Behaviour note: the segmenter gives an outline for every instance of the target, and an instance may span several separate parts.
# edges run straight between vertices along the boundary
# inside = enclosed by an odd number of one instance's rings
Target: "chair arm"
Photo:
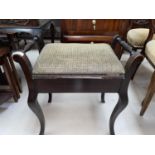
[[[125,73],[124,82],[123,80],[122,85],[120,91],[122,94],[126,91],[125,90],[127,91],[129,83],[131,79],[135,73],[142,61],[143,61],[144,57],[144,56],[139,53],[136,53],[131,56],[129,58],[125,66]]]
[[[118,44],[126,51],[131,55],[134,55],[132,54],[136,52],[133,50],[132,51],[132,47],[128,44],[118,35],[117,35],[115,36],[114,37],[112,43],[112,45],[111,45],[114,50],[115,50],[117,44]]]
[[[29,91],[33,88],[32,75],[32,66],[28,58],[25,53],[21,52],[14,52],[12,56],[15,62],[19,63],[24,73],[28,86]]]
[[[138,68],[139,66],[142,62],[144,58],[144,57],[141,53],[137,52],[138,53],[135,53],[131,56],[129,58],[125,66],[125,78],[129,78],[130,79],[134,74]]]

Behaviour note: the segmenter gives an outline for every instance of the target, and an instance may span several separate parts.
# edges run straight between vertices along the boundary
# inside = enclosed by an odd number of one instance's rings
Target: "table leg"
[[[12,59],[11,56],[8,56],[8,58],[12,68],[12,73],[16,82],[18,88],[20,93],[22,92],[22,90],[19,80],[17,72]]]
[[[38,103],[37,98],[37,93],[34,93],[33,91],[31,92],[30,93],[28,99],[28,104],[30,108],[35,114],[39,120],[40,124],[41,129],[40,127],[40,133],[38,134],[43,135],[44,134],[45,128],[45,120],[44,115],[40,106]]]
[[[20,93],[18,89],[18,87],[16,83],[15,78],[12,73],[12,70],[9,62],[6,56],[4,59],[4,61],[3,68],[7,78],[9,84],[14,94],[14,98],[15,102],[17,102],[19,97],[20,97]]]
[[[122,95],[120,92],[119,97],[119,98],[118,102],[113,111],[110,118],[110,134],[113,135],[115,134],[114,128],[114,124],[116,119],[118,116],[124,109],[127,105],[128,104],[128,100],[127,91],[126,93],[122,93]]]

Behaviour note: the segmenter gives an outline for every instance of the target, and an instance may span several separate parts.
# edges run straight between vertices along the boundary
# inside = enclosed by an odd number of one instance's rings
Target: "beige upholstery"
[[[139,48],[143,47],[144,44],[148,36],[149,30],[150,29],[142,28],[135,28],[137,29],[132,29],[128,31],[127,35],[127,39],[128,43],[134,47]],[[155,39],[155,35],[153,35],[153,39]]]
[[[155,66],[155,40],[152,40],[150,41],[146,44],[145,53],[147,56]]]
[[[55,43],[53,44],[47,44],[43,49],[35,65],[34,64],[33,74],[59,74],[63,75],[65,74],[84,75],[96,74],[98,75],[113,74],[117,75],[118,74],[124,74],[124,68],[117,57],[114,53],[113,50],[109,44],[88,44],[60,43]]]

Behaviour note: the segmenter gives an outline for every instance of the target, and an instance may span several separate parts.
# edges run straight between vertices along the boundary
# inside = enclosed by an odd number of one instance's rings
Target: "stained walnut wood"
[[[147,38],[143,46],[144,47],[138,48],[133,47],[135,46],[131,47],[135,50],[137,50],[141,49],[141,52],[143,55],[148,61],[152,66],[155,70],[155,64],[149,59],[145,53],[145,49],[146,45],[152,38],[154,33],[155,27],[154,28],[155,21],[151,19],[139,19],[137,20],[129,20],[129,24],[128,29],[129,30],[133,28],[147,28],[149,29],[149,33]],[[140,111],[140,116],[143,116],[150,103],[153,96],[155,92],[155,71],[154,71],[148,87],[147,92],[142,102],[142,107]],[[133,79],[135,74],[137,70],[135,70],[135,73],[133,75],[132,79]]]
[[[21,89],[17,73],[11,56],[10,54],[10,50],[7,48],[1,48],[0,51],[0,64],[2,67],[4,71],[3,75],[1,71],[1,75],[3,79],[0,80],[2,80],[0,91],[1,94],[0,99],[1,104],[4,100],[5,99],[7,99],[12,96],[12,98],[13,96],[15,101],[19,101],[18,100],[20,96]],[[9,84],[4,83],[2,83],[6,81]],[[6,79],[5,81],[4,79],[5,77]],[[2,94],[4,95],[3,97]],[[4,99],[2,98],[4,97]]]
[[[64,19],[66,20],[61,20],[61,42],[66,42],[70,43],[74,42],[83,43],[91,43],[89,42],[99,43],[103,42],[106,43],[110,43],[110,45],[112,41],[114,36],[119,34],[121,36],[124,38],[126,36],[126,32],[128,24],[128,20],[120,19],[95,19],[95,24],[93,24],[93,19]],[[119,47],[115,48],[115,53],[119,56],[117,57],[121,57],[121,48],[117,48]],[[95,30],[94,28],[95,25]]]
[[[137,19],[133,20],[134,19],[130,20],[129,19],[129,23],[127,29],[127,33],[130,29],[141,28],[145,28],[149,29],[149,33],[147,38],[143,46],[141,47],[135,47],[131,45],[129,46],[132,46],[133,49],[137,51],[137,50],[141,49],[143,54],[145,54],[145,49],[146,43],[152,39],[154,31],[154,20],[150,19],[139,19],[135,20]]]
[[[153,96],[155,92],[155,70],[152,75],[152,77],[149,85],[148,88],[146,95],[142,102],[142,107],[140,113],[141,116],[143,116],[150,103]]]
[[[32,74],[32,67],[29,60],[25,54],[23,53],[16,53],[13,57],[15,61],[19,63],[21,66],[26,78],[29,90],[28,100],[28,104],[30,108],[35,114],[39,120],[41,128],[39,134],[44,134],[45,126],[45,119],[42,111],[37,101],[37,97],[38,93],[43,92],[41,93],[55,92],[59,93],[60,92],[85,92],[83,93],[90,92],[88,93],[97,92],[103,93],[108,92],[115,92],[119,94],[119,100],[112,113],[110,119],[109,126],[110,130],[110,134],[115,134],[114,129],[114,124],[117,117],[124,109],[127,106],[128,102],[128,98],[127,91],[128,87],[131,77],[137,68],[138,64],[143,60],[143,56],[142,55],[137,53],[133,55],[131,54],[131,56],[128,61],[125,67],[125,74],[120,76],[115,77],[107,76],[103,78],[93,78],[89,77],[85,78],[83,76],[76,78],[70,74],[69,78],[63,78],[62,76],[56,75],[56,78],[49,76],[43,76],[45,75],[38,76],[34,78]],[[126,48],[129,46],[118,36],[116,36],[113,42],[112,46],[115,51],[116,44],[120,44],[124,49],[131,53],[134,52],[129,48]]]
[[[63,42],[106,42],[111,43],[113,37],[117,34],[124,36],[125,34],[128,22],[128,20],[114,19],[96,19],[95,22],[97,23],[93,24],[93,19],[67,19],[61,21],[62,43]],[[95,24],[95,28],[94,30],[94,26]]]
[[[0,27],[11,27],[15,26],[13,27],[18,26],[38,26],[39,24],[39,23],[38,19],[0,19]]]

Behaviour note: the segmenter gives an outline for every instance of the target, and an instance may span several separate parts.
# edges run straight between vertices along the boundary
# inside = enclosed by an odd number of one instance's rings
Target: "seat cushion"
[[[155,66],[155,40],[152,40],[150,41],[146,44],[145,53],[147,56]]]
[[[137,29],[132,29],[128,31],[127,35],[127,39],[128,43],[134,47],[139,48],[143,47],[144,44],[147,38],[149,33],[149,29],[143,28],[135,28]]]
[[[83,75],[98,74],[96,75],[113,74],[115,75],[119,74],[123,74],[125,73],[124,68],[119,60],[115,54],[113,50],[109,44],[85,44],[65,43],[56,43],[52,44],[48,44],[43,48],[37,61],[35,65],[34,64],[33,74],[57,74],[66,75],[70,74],[71,75]]]

